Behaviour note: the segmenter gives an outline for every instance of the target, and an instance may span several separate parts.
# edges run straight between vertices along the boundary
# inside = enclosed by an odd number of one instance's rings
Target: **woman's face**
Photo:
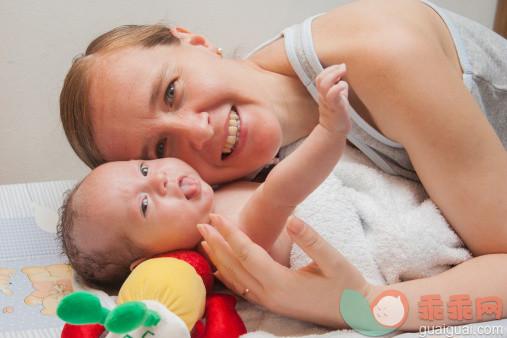
[[[213,184],[240,178],[263,166],[275,156],[281,144],[281,131],[279,122],[262,84],[257,83],[250,67],[241,62],[221,58],[213,48],[197,43],[182,42],[179,46],[158,46],[150,48],[130,47],[97,57],[93,72],[90,94],[91,116],[94,138],[99,150],[107,160],[152,159],[164,157],[176,157],[186,162],[196,169],[205,181]]]

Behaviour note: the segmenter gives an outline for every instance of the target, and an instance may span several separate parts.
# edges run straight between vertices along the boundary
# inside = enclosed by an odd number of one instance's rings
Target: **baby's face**
[[[213,203],[213,189],[203,181],[195,170],[184,162],[173,157],[149,161],[112,162],[102,165],[91,172],[78,190],[78,210],[83,210],[80,217],[83,231],[78,234],[80,245],[92,250],[122,238],[127,238],[133,246],[153,254],[176,250],[193,248],[202,239],[195,226],[199,223],[209,223],[209,216]]]

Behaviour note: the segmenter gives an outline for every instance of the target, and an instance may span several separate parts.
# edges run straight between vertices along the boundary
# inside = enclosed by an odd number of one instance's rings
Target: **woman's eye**
[[[143,176],[147,176],[148,172],[148,170],[147,166],[143,165],[145,164],[143,162],[140,166],[140,170]]]
[[[146,213],[148,206],[148,199],[145,197],[144,197],[141,203],[141,208],[143,215],[146,215]]]
[[[166,90],[164,99],[165,99],[168,104],[172,104],[173,101],[175,97],[175,81],[174,81],[170,83]]]
[[[157,144],[156,149],[156,157],[159,158],[163,158],[164,156],[166,141],[166,139],[163,140],[163,141]]]

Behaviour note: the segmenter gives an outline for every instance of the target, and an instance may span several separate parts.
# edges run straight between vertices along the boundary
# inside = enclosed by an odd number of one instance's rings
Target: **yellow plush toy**
[[[119,293],[117,303],[119,305],[126,302],[140,300],[156,300],[183,320],[190,332],[197,321],[201,319],[205,311],[206,290],[202,278],[197,274],[195,269],[188,263],[179,259],[167,257],[150,259],[143,262],[137,266],[122,286]],[[166,285],[171,285],[170,289]]]

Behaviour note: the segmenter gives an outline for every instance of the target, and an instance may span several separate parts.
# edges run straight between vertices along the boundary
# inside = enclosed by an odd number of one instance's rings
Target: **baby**
[[[255,242],[267,250],[275,260],[288,266],[292,243],[283,228],[286,221],[297,205],[316,189],[332,171],[343,152],[347,135],[351,127],[348,111],[348,85],[340,80],[345,74],[345,64],[327,67],[318,77],[316,82],[319,93],[319,123],[301,146],[274,168],[262,184],[246,181],[239,181],[222,186],[215,191],[204,181],[194,169],[181,160],[170,158],[148,161],[111,162],[100,166],[91,172],[73,191],[67,198],[62,209],[59,232],[64,250],[77,274],[88,284],[109,291],[118,290],[132,268],[142,261],[160,253],[182,249],[194,249],[202,240],[196,225],[200,223],[210,223],[209,212],[219,213],[240,225],[245,233]]]

